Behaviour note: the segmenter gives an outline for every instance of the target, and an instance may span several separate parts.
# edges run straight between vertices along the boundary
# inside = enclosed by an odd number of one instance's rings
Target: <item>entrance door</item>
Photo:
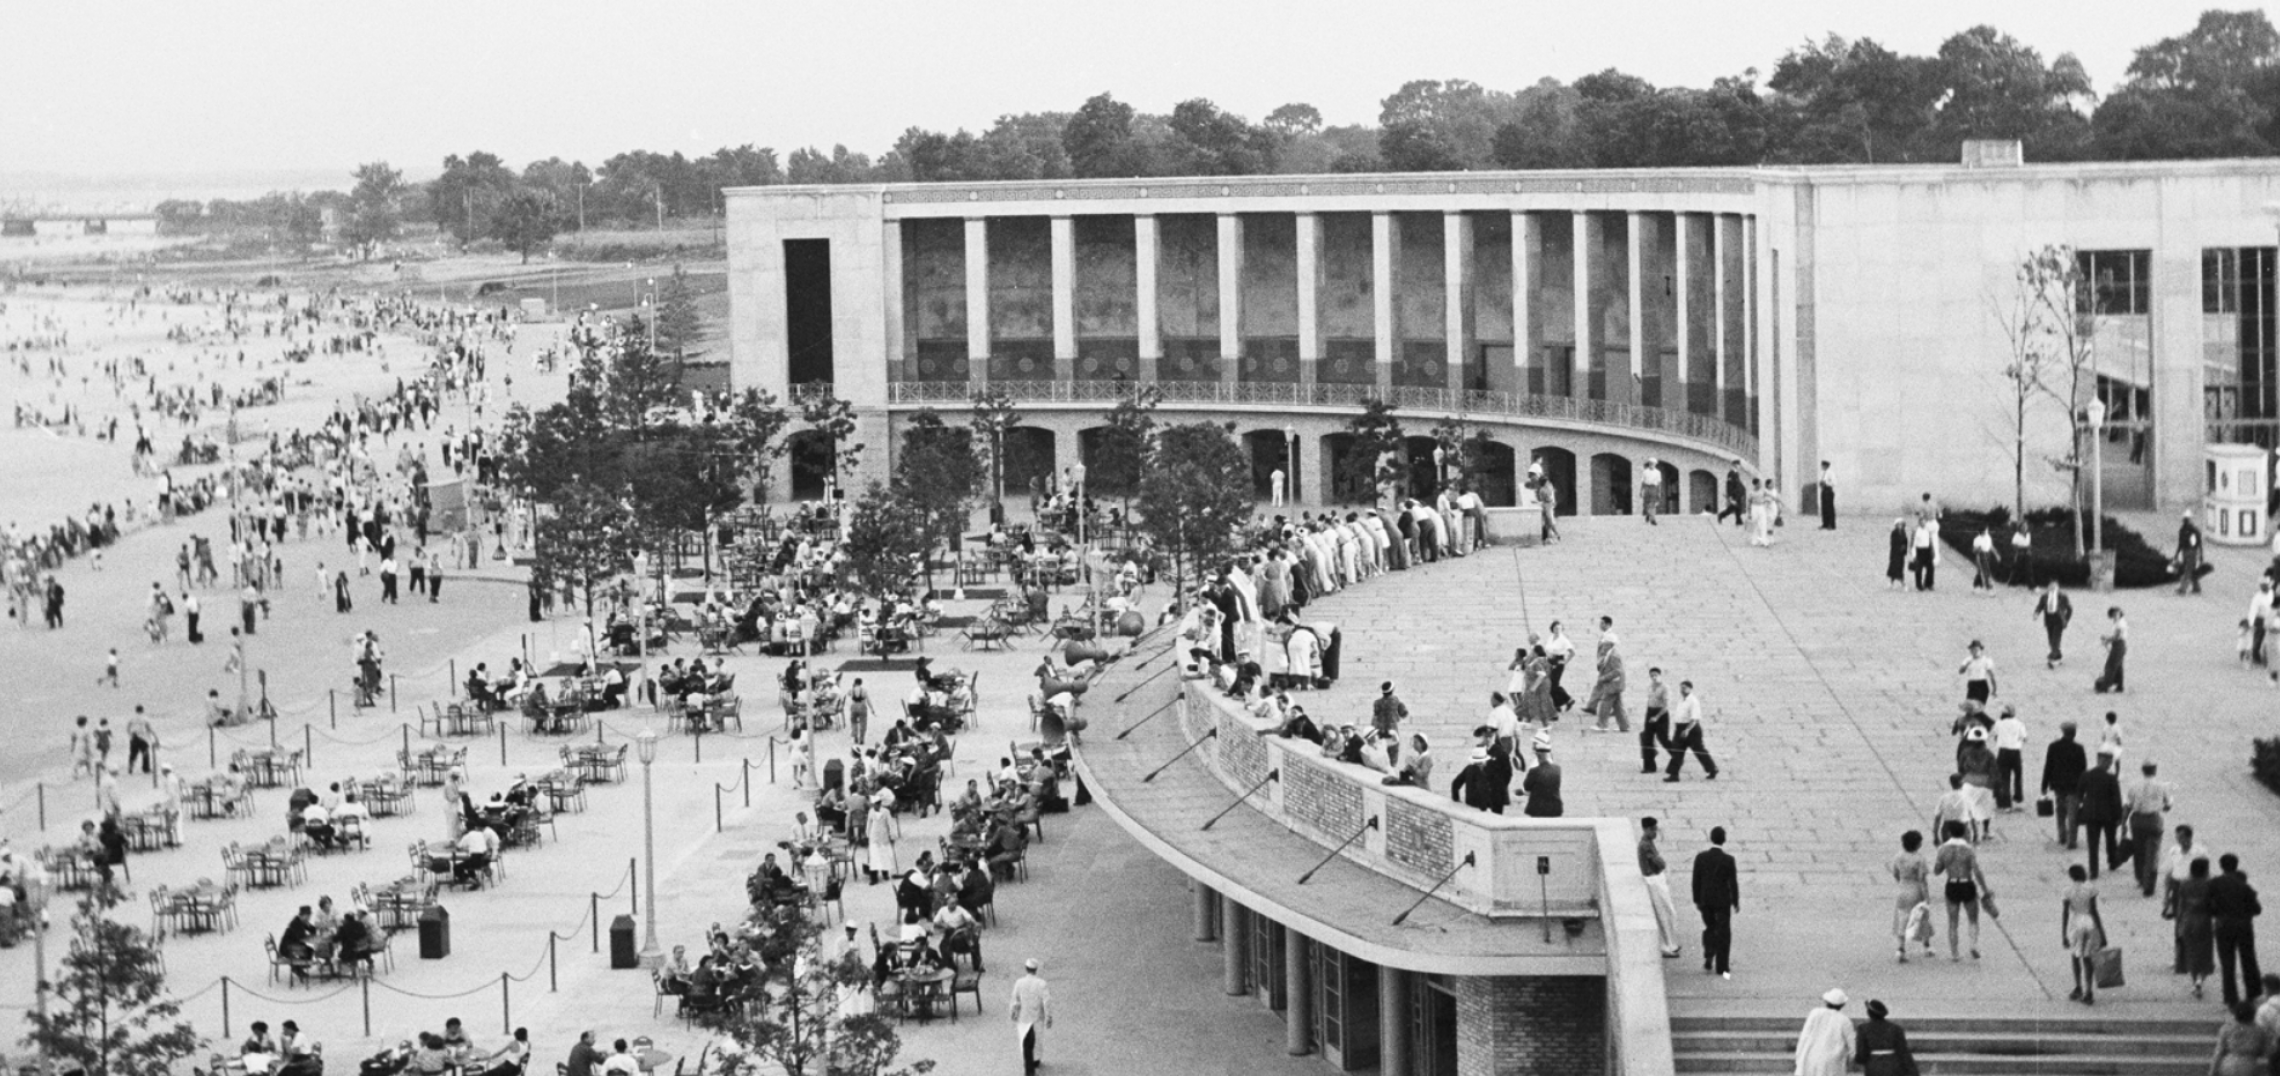
[[[1415,1072],[1420,1076],[1457,1076],[1457,1012],[1452,981],[1446,976],[1413,976],[1413,1039],[1416,1057]]]
[[[1252,934],[1249,952],[1252,968],[1252,984],[1255,995],[1273,1011],[1280,1012],[1286,1009],[1285,934],[1278,923],[1266,916],[1254,913],[1250,917]]]
[[[1355,1071],[1379,1065],[1381,1039],[1377,1006],[1378,966],[1352,957],[1328,945],[1310,941],[1311,986],[1314,992],[1315,1038],[1325,1058],[1341,1071]]]

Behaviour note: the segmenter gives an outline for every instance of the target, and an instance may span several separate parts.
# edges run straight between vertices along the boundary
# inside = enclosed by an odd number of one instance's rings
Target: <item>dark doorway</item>
[[[1517,504],[1516,481],[1516,454],[1512,446],[1499,442],[1485,439],[1473,442],[1475,468],[1472,479],[1476,491],[1488,507],[1511,507]]]
[[[799,239],[783,241],[785,274],[787,372],[790,385],[834,381],[834,347],[832,318],[831,263],[829,239]]]
[[[1563,448],[1547,447],[1536,450],[1536,461],[1553,484],[1553,495],[1556,499],[1555,515],[1573,515],[1577,508],[1575,489],[1576,460],[1573,453]]]
[[[1433,456],[1440,443],[1432,437],[1420,436],[1408,436],[1403,439],[1407,485],[1406,495],[1419,498],[1430,498],[1440,489],[1440,469]]]
[[[819,430],[806,430],[792,435],[786,442],[790,465],[791,495],[795,500],[818,499],[823,496],[835,469],[835,444],[829,435]]]
[[[1633,513],[1633,464],[1627,457],[1613,453],[1600,453],[1592,456],[1593,498],[1591,515],[1626,515]]]
[[[1254,496],[1260,501],[1271,501],[1273,494],[1273,475],[1278,469],[1285,472],[1283,494],[1288,503],[1297,503],[1297,492],[1301,487],[1295,440],[1291,439],[1284,430],[1267,429],[1250,431],[1241,436],[1251,463]]]
[[[1034,491],[1049,491],[1059,482],[1054,437],[1051,431],[1037,427],[1020,426],[1007,429],[1003,435],[1004,453],[1002,476],[1004,495],[1019,496]]]
[[[1689,473],[1689,511],[1697,513],[1719,511],[1720,485],[1718,476],[1711,471],[1698,469]]]
[[[1413,1042],[1416,1058],[1415,1072],[1420,1076],[1457,1076],[1457,1008],[1453,985],[1447,976],[1425,977],[1413,987]]]
[[[1329,491],[1333,504],[1375,504],[1378,498],[1372,483],[1366,475],[1356,473],[1358,465],[1352,462],[1355,448],[1355,434],[1341,432],[1327,435],[1323,439],[1325,461],[1331,480]]]

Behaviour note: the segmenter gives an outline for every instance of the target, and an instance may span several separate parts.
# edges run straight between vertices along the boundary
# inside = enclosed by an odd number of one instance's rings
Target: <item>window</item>
[[[2130,251],[2077,251],[2077,264],[2083,283],[2076,294],[2078,312],[2105,315],[2145,315],[2150,311],[2150,252],[2143,250]]]
[[[2239,312],[2240,252],[2229,248],[2208,248],[2202,253],[2203,300],[2204,314],[2229,314]]]

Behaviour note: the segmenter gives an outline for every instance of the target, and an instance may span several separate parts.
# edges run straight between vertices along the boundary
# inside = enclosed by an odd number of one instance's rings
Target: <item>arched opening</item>
[[[1273,474],[1279,470],[1285,472],[1281,493],[1287,502],[1296,503],[1301,485],[1297,443],[1288,431],[1279,429],[1253,430],[1242,435],[1242,440],[1251,464],[1254,497],[1262,501],[1271,501],[1274,495]]]
[[[1555,515],[1572,515],[1576,510],[1575,489],[1576,461],[1573,453],[1565,449],[1554,447],[1538,448],[1534,454],[1534,461],[1553,485],[1553,493],[1556,498]]]
[[[1660,502],[1654,506],[1659,514],[1668,514],[1678,510],[1679,498],[1678,485],[1681,475],[1677,467],[1665,460],[1658,460],[1653,465],[1659,475],[1660,483],[1656,488],[1659,492]]]
[[[1516,475],[1516,452],[1511,446],[1497,441],[1482,439],[1473,442],[1475,457],[1471,479],[1475,490],[1488,507],[1511,507],[1517,503]]]
[[[1591,458],[1593,482],[1592,515],[1630,514],[1633,510],[1632,479],[1633,465],[1627,457],[1613,453],[1598,453]]]
[[[1440,443],[1432,437],[1411,435],[1403,439],[1403,465],[1407,488],[1402,492],[1407,496],[1423,498],[1432,496],[1441,487],[1440,468],[1433,457]],[[1443,461],[1454,469],[1454,461]]]
[[[1354,462],[1355,435],[1348,432],[1331,433],[1323,438],[1323,453],[1330,477],[1330,497],[1335,504],[1375,504],[1377,493],[1372,482],[1364,475],[1355,473],[1358,467]]]
[[[1714,513],[1718,510],[1719,492],[1719,481],[1717,476],[1709,470],[1695,469],[1688,474],[1688,499],[1689,511],[1695,513],[1709,512]]]
[[[1018,426],[1006,429],[1002,439],[1003,451],[1000,472],[1002,496],[1019,496],[1048,489],[1058,482],[1055,439],[1051,431],[1038,427]]]
[[[787,440],[791,494],[793,500],[814,500],[822,497],[835,470],[836,444],[828,434],[820,430],[805,430],[791,435]]]

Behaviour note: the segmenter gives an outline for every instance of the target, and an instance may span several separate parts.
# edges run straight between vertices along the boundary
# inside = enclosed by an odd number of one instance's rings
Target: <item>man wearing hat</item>
[[[1872,999],[1866,1005],[1867,1021],[1855,1028],[1857,1053],[1867,1076],[1918,1076],[1919,1070],[1903,1029],[1887,1019],[1889,1009],[1879,1000]]]
[[[2088,764],[2084,747],[2077,739],[2077,724],[2070,720],[2062,722],[2060,737],[2048,744],[2040,786],[2040,793],[2053,798],[2058,839],[2071,850],[2077,847],[2078,825],[2079,787]]]
[[[1039,962],[1032,958],[1024,962],[1025,974],[1013,985],[1009,1007],[1009,1017],[1015,1026],[1022,1053],[1024,1076],[1033,1076],[1041,1064],[1039,1060],[1038,1026],[1051,1029],[1053,1019],[1049,986],[1039,975]]]
[[[1394,693],[1394,687],[1391,681],[1381,683],[1381,696],[1373,703],[1372,724],[1374,729],[1387,736],[1394,736],[1398,731],[1399,723],[1408,716],[1408,709]]]
[[[1822,995],[1823,1006],[1812,1011],[1807,1017],[1799,1038],[1796,1053],[1795,1076],[1847,1076],[1857,1045],[1856,1031],[1852,1022],[1843,1012],[1849,998],[1842,989],[1833,988]]]
[[[2116,767],[2116,752],[2110,745],[2100,747],[2096,767],[2083,775],[2079,785],[2079,803],[2077,814],[2080,824],[2087,832],[2089,873],[2094,880],[2099,876],[2102,859],[2107,867],[2118,870],[2127,856],[2121,845],[2119,828],[2124,819],[2123,802]]]
[[[1532,745],[1538,763],[1527,772],[1522,782],[1522,793],[1528,798],[1523,812],[1527,817],[1548,818],[1561,817],[1564,813],[1564,805],[1561,798],[1561,768],[1551,761],[1552,737],[1548,729],[1535,734]]]
[[[1456,776],[1451,785],[1451,797],[1475,809],[1501,814],[1510,801],[1511,766],[1503,760],[1503,747],[1495,741],[1493,730],[1485,726],[1475,731],[1477,741],[1465,765]]]
[[[2189,509],[2182,510],[2175,559],[2179,577],[2177,594],[2200,593],[2199,572],[2204,554],[2203,537],[2193,517],[2193,510]]]

